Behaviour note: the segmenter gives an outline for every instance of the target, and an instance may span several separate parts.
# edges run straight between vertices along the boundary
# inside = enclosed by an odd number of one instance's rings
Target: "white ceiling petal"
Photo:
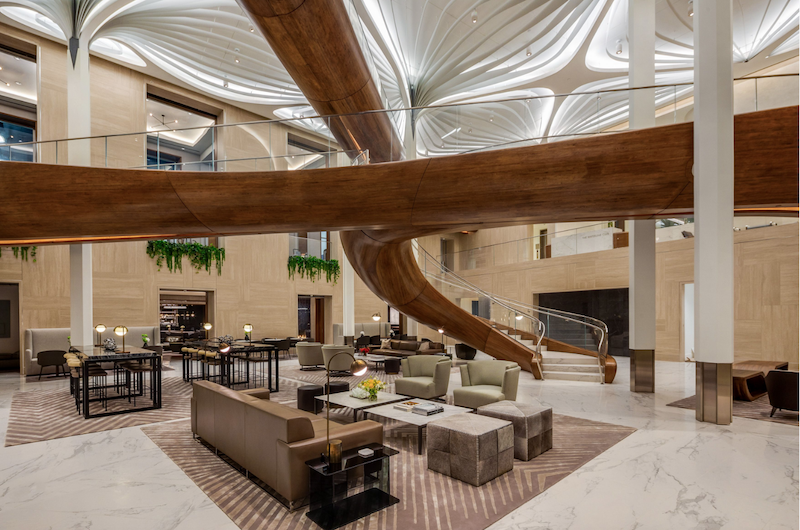
[[[748,62],[770,46],[797,31],[800,0],[733,0],[733,62]],[[693,68],[693,18],[689,16],[687,0],[656,0],[656,69]],[[590,44],[586,59],[587,68],[601,72],[627,72],[628,53],[627,24],[628,0],[614,0],[602,21]],[[616,54],[618,41],[622,46],[622,53]]]

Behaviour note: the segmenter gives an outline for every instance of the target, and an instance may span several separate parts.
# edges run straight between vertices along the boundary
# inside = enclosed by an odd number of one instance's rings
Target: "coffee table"
[[[374,355],[370,354],[365,357],[367,361],[370,361],[376,364],[375,365],[376,370],[382,368],[382,366],[387,357],[379,355]]]
[[[418,430],[418,454],[422,455],[422,438],[423,430],[430,422],[440,419],[464,413],[470,413],[474,411],[468,408],[415,398],[405,398],[420,403],[432,403],[443,406],[443,412],[427,416],[395,409],[393,404],[384,405],[376,407],[370,408],[369,411],[364,411],[364,416],[366,419],[367,413],[377,416],[390,419],[417,426]]]
[[[354,411],[354,421],[358,421],[358,412],[367,409],[387,404],[411,399],[410,397],[382,391],[378,393],[378,398],[375,402],[368,399],[360,399],[350,396],[349,392],[343,392],[315,397],[315,399],[328,403],[328,397],[330,397],[330,404],[335,405],[352,408]]]

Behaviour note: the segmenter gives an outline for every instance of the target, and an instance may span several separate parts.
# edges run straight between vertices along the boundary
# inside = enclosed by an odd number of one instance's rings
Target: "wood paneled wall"
[[[109,325],[124,324],[128,326],[156,325],[158,321],[158,294],[160,289],[197,289],[214,291],[216,300],[214,333],[241,336],[243,323],[254,324],[254,338],[266,336],[293,336],[297,334],[297,295],[331,296],[332,315],[328,320],[329,324],[342,322],[342,286],[329,284],[324,281],[289,280],[286,265],[289,253],[288,235],[230,236],[223,239],[227,257],[221,276],[195,271],[185,259],[183,273],[170,273],[165,267],[159,272],[154,261],[145,254],[146,242],[103,243],[93,245],[94,322]],[[154,86],[222,110],[217,123],[239,123],[264,119],[251,112],[151,77],[92,55],[90,67],[92,135],[104,135],[144,131],[146,127],[145,103],[148,86]],[[0,256],[0,282],[19,282],[22,307],[21,328],[69,327],[69,258],[67,245],[38,247],[37,263],[15,259],[9,249]],[[39,84],[37,133],[40,140],[59,139],[67,137],[66,90],[67,52],[64,46],[1,24],[0,31],[38,45]],[[286,154],[286,137],[288,132],[323,143],[314,134],[279,124],[229,128],[218,139],[219,157],[236,158],[270,155],[272,145],[276,155]],[[108,167],[128,167],[145,164],[146,136],[138,135],[108,140]],[[355,293],[356,322],[371,322],[371,315],[380,311],[385,322],[388,317],[387,307],[356,276]],[[105,163],[105,141],[92,141],[92,163],[99,166]],[[253,162],[228,164],[227,171],[253,170]],[[47,162],[55,162],[55,146],[50,146],[41,153]],[[335,256],[341,260],[342,249],[335,232],[332,237]],[[66,163],[66,148],[59,147],[59,162]],[[259,162],[257,169],[271,169],[268,162]],[[326,331],[326,337],[333,337],[331,325]]]
[[[796,370],[798,366],[798,295],[799,223],[737,232],[734,237],[735,265],[734,273],[735,317],[734,357],[737,361],[751,359],[786,360]],[[492,292],[530,303],[538,293],[620,288],[628,288],[628,247],[611,250],[458,272],[477,286]],[[657,359],[682,362],[682,284],[693,282],[694,262],[694,238],[658,243],[656,247]],[[434,238],[424,238],[428,249]]]

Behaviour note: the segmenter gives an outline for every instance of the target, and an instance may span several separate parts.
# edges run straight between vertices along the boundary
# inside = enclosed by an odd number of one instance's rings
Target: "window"
[[[302,232],[289,234],[290,255],[295,256],[311,256],[327,260],[331,259],[330,238],[328,230],[319,232]]]
[[[35,141],[35,123],[2,114],[0,114],[0,144],[5,144],[0,147],[0,160],[7,161],[15,161],[34,162],[34,151],[33,146],[29,143]],[[14,144],[23,144],[16,146]]]
[[[148,93],[146,104],[147,118],[147,167],[151,169],[201,171],[213,171],[215,162],[215,140],[212,126],[216,124],[216,116],[186,104],[176,102],[155,94]]]

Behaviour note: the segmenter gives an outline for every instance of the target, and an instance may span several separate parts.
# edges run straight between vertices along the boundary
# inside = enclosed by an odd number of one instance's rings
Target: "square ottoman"
[[[506,400],[482,406],[477,409],[476,414],[511,421],[514,431],[514,458],[524,461],[528,461],[535,457],[552,448],[552,409],[538,404],[530,404]]]
[[[511,422],[469,413],[464,413],[430,422],[427,427],[427,445],[428,469],[435,471],[478,487],[513,469],[513,444],[514,432]]]

